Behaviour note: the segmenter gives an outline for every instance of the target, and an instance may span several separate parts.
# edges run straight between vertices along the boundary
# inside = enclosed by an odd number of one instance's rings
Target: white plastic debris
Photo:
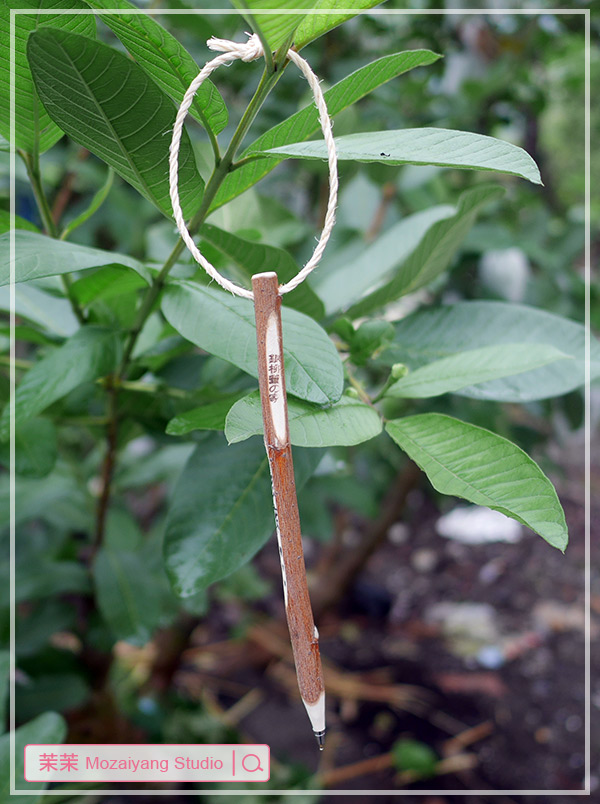
[[[481,544],[495,542],[517,543],[522,535],[522,528],[520,524],[501,513],[485,507],[475,506],[460,506],[439,518],[436,524],[436,529],[439,535],[466,544]]]

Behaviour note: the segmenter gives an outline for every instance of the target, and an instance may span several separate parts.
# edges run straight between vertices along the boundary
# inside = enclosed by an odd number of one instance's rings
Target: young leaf
[[[410,164],[423,165],[436,165],[449,168],[457,168],[500,172],[525,178],[535,184],[542,184],[537,165],[527,152],[515,145],[487,136],[469,132],[431,128],[419,128],[350,134],[335,139],[338,159],[365,162],[380,162],[392,165]],[[326,145],[321,141],[301,142],[260,150],[261,154],[307,159],[325,159],[327,155]]]
[[[232,363],[254,377],[258,377],[255,327],[253,306],[248,301],[209,287],[200,286],[186,281],[175,281],[168,285],[162,298],[162,310],[169,323],[185,338],[206,351]],[[282,316],[287,392],[303,399],[320,404],[338,401],[343,389],[343,367],[336,348],[324,330],[310,318],[292,309],[282,309]]]
[[[60,347],[52,351],[33,366],[27,373],[18,385],[14,399],[15,411],[15,422],[20,425],[36,415],[81,384],[95,380],[108,374],[114,369],[118,361],[121,345],[116,332],[94,326],[88,326],[81,329]],[[9,422],[9,406],[5,406],[0,423],[0,433],[3,438],[7,437]]]
[[[231,259],[244,273],[250,279],[257,272],[276,271],[280,285],[287,282],[299,272],[300,268],[290,254],[282,249],[245,239],[206,223],[200,233],[203,239],[212,244]],[[282,303],[318,320],[324,317],[325,311],[322,302],[305,281],[298,288],[282,297]]]
[[[519,343],[523,353],[527,352],[530,344],[543,343],[552,346],[574,359],[560,361],[505,379],[500,379],[457,390],[458,395],[474,398],[511,402],[523,402],[563,395],[584,384],[585,329],[581,324],[551,313],[522,305],[485,301],[467,301],[434,309],[417,312],[397,323],[394,343],[387,349],[382,358],[388,365],[398,362],[406,363],[413,370],[430,362],[472,349],[503,344]],[[600,343],[593,337],[591,343],[591,379],[600,377]]]
[[[150,285],[151,279],[150,272],[138,261],[125,255],[52,239],[44,235],[27,231],[16,231],[14,235],[15,239],[15,282],[20,283],[46,277],[108,265],[117,264],[133,269]],[[9,284],[10,279],[10,246],[9,233],[0,235],[0,286]]]
[[[160,619],[160,608],[152,585],[148,583],[139,552],[115,549],[107,546],[100,549],[94,561],[93,574],[96,598],[100,612],[116,638],[141,646],[148,642]]]
[[[26,745],[36,743],[58,744],[63,742],[67,733],[67,726],[63,718],[55,712],[47,712],[18,728],[15,733],[15,786],[19,789],[26,789],[32,793],[27,795],[27,801],[31,804],[36,804],[43,799],[43,795],[35,796],[35,790],[43,791],[46,787],[46,782],[29,783],[24,780],[24,750]],[[5,804],[15,804],[24,800],[22,795],[10,796],[10,735],[6,733],[0,737],[0,800]]]
[[[352,306],[348,311],[348,315],[354,318],[362,316],[404,295],[427,285],[446,270],[482,207],[488,203],[501,197],[504,192],[503,187],[483,185],[467,190],[461,195],[455,214],[435,222],[391,280]]]
[[[171,216],[168,173],[169,139],[168,132],[172,130],[176,112],[173,103],[153,82],[139,65],[120,52],[106,45],[75,34],[44,28],[31,35],[28,42],[28,57],[38,93],[51,118],[76,142],[87,148],[103,160],[166,215]],[[179,191],[184,214],[189,217],[198,207],[204,189],[188,136],[184,131],[179,156]]]
[[[371,244],[353,242],[328,258],[327,253],[320,269],[316,273],[314,283],[319,295],[325,302],[326,312],[330,314],[340,310],[345,310],[366,293],[372,294],[376,288],[386,281],[386,300],[394,300],[387,281],[394,270],[413,253],[427,233],[436,222],[449,218],[457,211],[451,205],[438,205],[405,217],[386,231]]]
[[[529,456],[513,443],[489,431],[442,414],[430,413],[389,421],[385,428],[392,438],[427,475],[434,488],[441,493],[460,497],[477,504],[499,511],[534,530],[553,546],[563,551],[569,541],[564,513],[553,485]]]
[[[380,416],[375,409],[355,399],[344,396],[331,407],[322,407],[292,398],[288,402],[289,430],[291,443],[296,446],[307,447],[348,446],[361,443],[377,436],[382,428]],[[254,435],[263,435],[262,413],[259,392],[254,392],[235,403],[228,413],[225,428],[225,434],[229,443],[240,442]]]
[[[162,90],[166,93],[179,105],[187,88],[200,70],[195,61],[179,41],[149,15],[127,13],[127,9],[138,8],[125,0],[86,0],[87,4],[94,9],[124,9],[124,14],[102,14],[100,18],[116,35],[131,54]],[[207,78],[198,90],[189,113],[208,130],[218,135],[226,126],[228,121],[228,112],[224,101],[213,82]]]
[[[339,82],[324,94],[330,116],[333,117],[393,78],[417,67],[431,64],[441,57],[428,49],[401,52],[383,57],[357,70]],[[312,102],[306,107],[264,133],[242,153],[243,158],[277,146],[306,139],[320,129],[318,114],[315,106]],[[242,193],[274,169],[281,160],[277,161],[273,158],[265,158],[250,162],[229,174],[219,189],[211,208],[215,209]]]
[[[31,8],[31,14],[19,14],[14,17],[15,41],[14,59],[15,63],[15,147],[31,153],[37,148],[40,154],[47,150],[63,136],[61,128],[52,121],[37,96],[26,54],[26,45],[29,34],[39,28],[50,26],[55,29],[63,29],[89,37],[95,37],[95,21],[91,15],[79,14],[36,14],[37,9],[75,10],[88,9],[81,0],[30,0],[26,3],[0,0],[0,39],[5,43],[0,50],[0,131],[7,140],[10,136],[10,12],[12,8]]]
[[[360,11],[369,9],[380,4],[382,0],[332,0],[318,0],[311,4],[310,8],[316,11],[330,12],[321,14],[307,14],[302,20],[296,30],[294,41],[295,49],[300,50],[308,44],[339,25],[357,15]],[[337,13],[332,13],[339,8],[344,10]]]
[[[531,343],[523,350],[523,343],[512,343],[469,350],[429,363],[408,374],[389,387],[385,393],[386,396],[406,398],[429,398],[495,379],[517,375],[555,362],[571,358],[551,345]]]
[[[216,401],[205,404],[181,414],[169,421],[165,432],[170,435],[180,436],[196,430],[224,430],[227,414],[233,405],[246,393],[242,391],[229,394]]]
[[[283,14],[252,14],[254,10],[273,9],[273,4],[268,0],[231,0],[236,7],[245,11],[243,15],[251,25],[254,31],[260,34],[262,40],[266,42],[273,52],[287,40],[297,27],[305,16],[304,11],[314,6],[312,0],[278,0],[276,8],[282,10]]]
[[[164,546],[167,573],[178,596],[188,597],[232,573],[253,557],[274,530],[274,520],[268,463],[263,444],[257,441],[250,441],[229,448],[219,434],[202,443],[192,455],[180,476],[169,511]],[[316,450],[298,450],[294,454],[296,485],[299,490],[314,470],[323,454]]]

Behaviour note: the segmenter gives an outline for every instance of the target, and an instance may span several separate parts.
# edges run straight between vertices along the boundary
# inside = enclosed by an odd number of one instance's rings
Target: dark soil
[[[391,796],[435,804],[451,801],[540,802],[549,800],[541,795],[461,796],[451,791],[581,790],[584,784],[585,732],[584,682],[585,644],[583,627],[585,546],[584,539],[583,486],[576,470],[558,489],[566,512],[571,540],[565,556],[528,531],[517,544],[464,545],[438,536],[434,526],[440,511],[420,488],[410,494],[406,519],[408,527],[405,539],[390,539],[374,554],[348,595],[319,622],[322,656],[341,672],[356,673],[375,684],[415,685],[416,712],[381,702],[342,701],[333,692],[328,695],[328,747],[319,757],[297,690],[277,672],[278,658],[250,649],[251,673],[237,661],[218,667],[223,679],[248,690],[256,685],[264,694],[263,701],[238,724],[247,740],[270,743],[272,756],[284,763],[302,763],[312,772],[329,771],[387,753],[396,740],[407,737],[428,744],[442,757],[447,740],[483,723],[481,736],[462,751],[475,756],[473,769],[401,785],[392,767],[329,786],[337,790],[399,791]],[[510,638],[512,653],[497,667],[482,666],[476,659],[458,656],[439,625],[431,622],[430,609],[434,604],[464,602],[490,604],[499,634]],[[274,578],[274,598],[251,605],[255,614],[284,619],[279,593],[277,550],[271,541],[256,559],[261,575]],[[226,636],[226,626],[249,611],[230,606],[212,608],[210,631],[197,641],[206,643]],[[592,504],[592,590],[597,587],[598,540],[593,544],[600,508],[597,498]],[[600,705],[600,687],[592,681],[592,712]],[[600,597],[592,596],[592,634],[600,607]],[[543,626],[537,613],[541,603],[553,612]],[[224,708],[234,704],[236,695],[220,694]],[[552,798],[560,803],[576,800],[566,792]],[[411,796],[410,791],[436,790],[436,795]],[[597,728],[592,734],[592,758],[600,737]],[[592,666],[598,655],[598,644],[592,641]],[[592,766],[592,788],[597,784],[598,769]],[[355,797],[337,795],[337,802],[356,801]],[[307,552],[314,566],[318,556]]]

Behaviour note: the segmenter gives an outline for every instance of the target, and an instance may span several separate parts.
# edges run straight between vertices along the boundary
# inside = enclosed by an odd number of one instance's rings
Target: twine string
[[[248,63],[265,55],[259,36],[253,34],[244,44],[213,37],[207,41],[208,48],[221,53],[206,64],[192,82],[184,95],[175,120],[170,148],[169,165],[170,195],[174,218],[179,232],[187,247],[195,259],[220,286],[235,295],[254,300],[253,292],[224,278],[198,249],[187,228],[179,200],[178,183],[178,157],[184,121],[197,91],[204,81],[220,66],[229,64],[238,59]],[[312,90],[328,154],[329,176],[329,197],[322,231],[312,256],[294,278],[279,287],[280,296],[297,288],[319,264],[335,223],[335,213],[338,189],[337,157],[331,122],[319,82],[306,60],[291,48],[286,55],[301,71]]]

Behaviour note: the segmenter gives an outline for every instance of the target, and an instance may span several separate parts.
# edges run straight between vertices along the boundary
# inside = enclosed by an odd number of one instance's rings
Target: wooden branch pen
[[[281,566],[285,607],[300,693],[320,748],[324,746],[325,724],[325,695],[317,630],[314,624],[307,584],[288,424],[280,300],[277,274],[269,272],[252,276],[257,337],[259,385],[262,407],[265,445],[269,461],[272,482],[275,519]]]

